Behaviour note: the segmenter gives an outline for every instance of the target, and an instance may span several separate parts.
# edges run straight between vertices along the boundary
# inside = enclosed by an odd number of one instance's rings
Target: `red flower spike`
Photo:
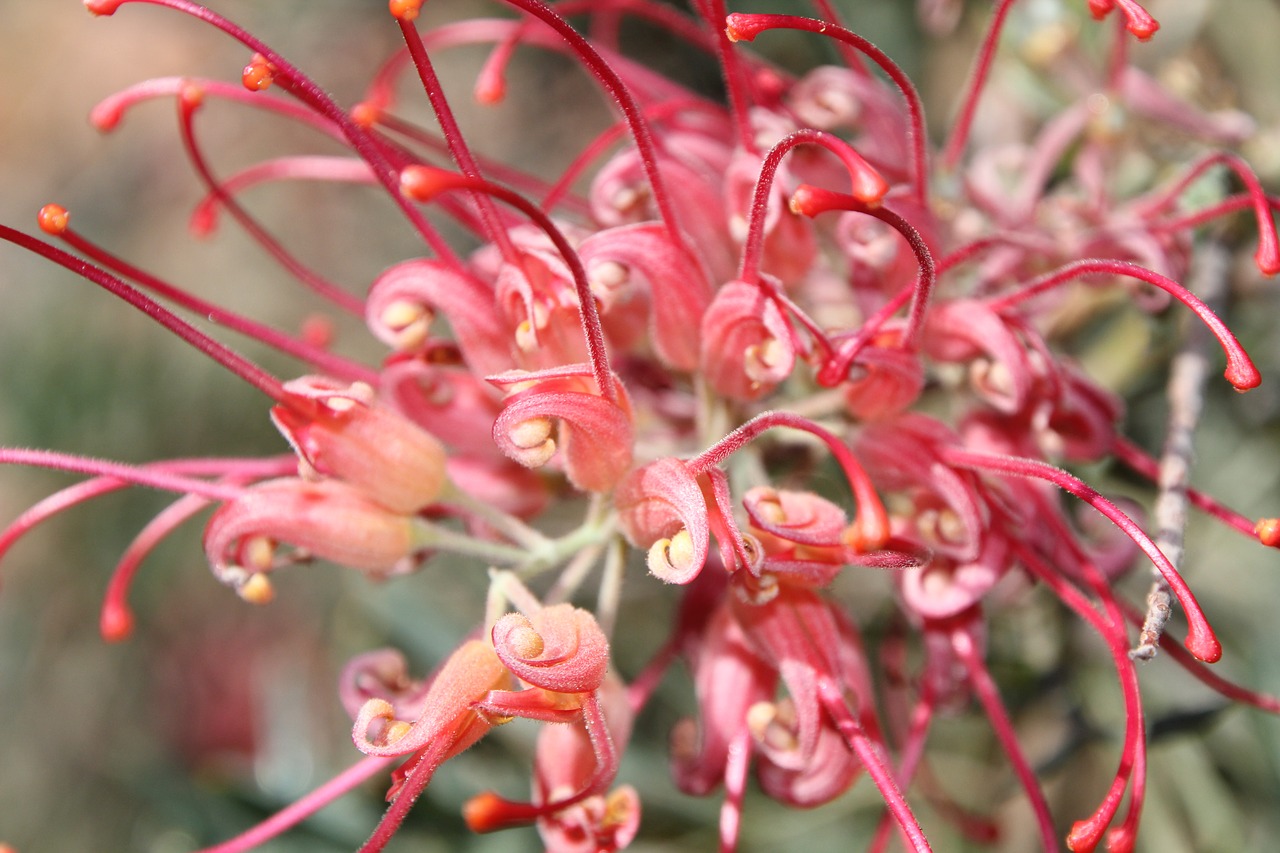
[[[294,478],[269,480],[249,488],[239,497],[222,505],[211,517],[204,533],[204,546],[212,571],[219,580],[256,599],[269,594],[270,585],[263,574],[276,566],[275,542],[284,542],[309,554],[382,577],[406,565],[415,547],[411,520],[377,505],[351,486],[335,481],[308,482]]]
[[[614,504],[618,511],[620,526],[630,545],[648,550],[648,569],[654,576],[667,583],[684,584],[693,580],[702,570],[709,552],[710,530],[706,500],[696,477],[682,460],[665,457],[632,471],[619,484],[614,495]]]
[[[272,409],[271,418],[299,455],[300,474],[306,478],[320,475],[338,478],[396,514],[412,515],[435,502],[446,486],[445,450],[435,437],[401,415],[374,402],[372,389],[360,382],[348,385],[320,377],[306,377],[285,383],[283,402]]]

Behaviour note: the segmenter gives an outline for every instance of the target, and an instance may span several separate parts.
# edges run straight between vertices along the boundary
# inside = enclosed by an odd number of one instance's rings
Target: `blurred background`
[[[389,644],[405,650],[416,674],[433,667],[481,615],[485,578],[476,565],[434,562],[420,575],[377,586],[324,564],[280,573],[278,600],[265,610],[247,606],[209,577],[194,521],[155,551],[132,593],[139,625],[131,641],[109,646],[98,637],[97,614],[106,580],[123,547],[169,498],[130,490],[64,514],[26,537],[0,564],[0,841],[19,851],[134,851],[180,853],[232,836],[299,796],[357,758],[334,684],[349,656]],[[32,232],[39,206],[54,200],[70,209],[76,230],[164,278],[252,316],[296,331],[319,306],[229,223],[209,239],[192,238],[186,219],[202,192],[182,154],[172,103],[160,100],[138,107],[113,134],[101,135],[85,119],[100,98],[146,78],[171,75],[237,80],[247,53],[215,30],[162,8],[128,5],[111,18],[91,18],[76,0],[3,0],[0,4],[0,222]],[[126,306],[77,278],[10,246],[0,248],[0,442],[136,462],[177,456],[258,455],[284,451],[259,395]],[[1142,670],[1154,731],[1149,803],[1139,847],[1143,851],[1269,851],[1280,847],[1280,720],[1224,704],[1162,658]],[[993,647],[1013,663],[999,673],[1031,742],[1060,821],[1087,814],[1115,771],[1122,707],[1100,645],[1044,607],[993,634]],[[1190,74],[1217,106],[1240,105],[1260,121],[1247,153],[1274,189],[1280,178],[1279,12],[1271,0],[1168,0],[1148,5],[1165,29],[1136,55],[1155,75]],[[1280,345],[1277,288],[1241,262],[1230,321],[1269,379],[1246,398],[1212,382],[1199,439],[1195,484],[1250,514],[1280,514]],[[1280,694],[1280,557],[1195,518],[1189,531],[1185,573],[1227,646],[1221,672],[1257,688]],[[371,190],[297,185],[254,192],[248,206],[309,264],[359,293],[383,267],[421,251],[392,209]],[[400,42],[381,0],[226,0],[213,5],[311,72],[344,105],[358,101],[374,69]],[[482,152],[552,175],[609,116],[583,75],[558,57],[522,57],[506,105],[463,115],[466,138]],[[471,837],[457,816],[461,802],[484,787],[523,796],[535,726],[505,727],[443,770],[390,850],[540,850],[533,830]],[[646,813],[638,850],[713,850],[718,800],[679,796],[666,775],[665,739],[673,720],[690,711],[687,677],[674,672],[644,717],[620,778],[641,790]],[[948,115],[985,21],[986,3],[970,4],[953,41],[938,45],[921,35],[905,0],[867,0],[847,5],[849,20],[922,79],[935,120]],[[981,719],[942,722],[931,744],[936,770],[958,797],[1007,821],[1002,850],[1028,849],[1025,809]],[[874,829],[876,795],[865,783],[847,797],[814,812],[784,812],[755,794],[748,801],[743,850],[845,849]],[[1158,448],[1166,411],[1162,376],[1147,370],[1149,348],[1168,353],[1178,325],[1118,322],[1098,339],[1094,362],[1131,401],[1127,432]],[[302,150],[337,154],[322,139],[244,109],[211,102],[198,117],[201,139],[220,175],[266,156]],[[382,812],[381,788],[371,784],[264,851],[346,851],[360,845]],[[637,574],[630,585],[618,668],[630,676],[659,644],[674,597]],[[72,477],[8,466],[0,470],[0,522],[73,481]],[[664,52],[652,33],[633,47],[694,85],[716,86],[713,67]],[[448,89],[461,106],[485,52],[461,49],[438,61]],[[340,352],[375,360],[380,351],[356,324],[333,315]],[[798,70],[813,64],[814,42],[778,37],[765,46]],[[497,5],[431,0],[423,26],[475,11],[500,14]],[[298,370],[254,343],[223,338],[286,378]],[[1100,470],[1090,480],[1148,501],[1151,493],[1116,472]],[[1056,752],[1064,717],[1079,727],[1076,747]],[[938,850],[968,849],[942,830]],[[1134,601],[1145,593],[1145,575],[1130,580]]]

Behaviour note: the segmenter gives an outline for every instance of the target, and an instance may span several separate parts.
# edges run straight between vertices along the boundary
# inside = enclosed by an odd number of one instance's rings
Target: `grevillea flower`
[[[465,789],[464,820],[475,833],[534,827],[552,853],[668,847],[697,832],[646,768],[668,765],[679,795],[720,796],[719,849],[731,853],[751,827],[867,789],[841,833],[881,852],[896,838],[912,853],[994,843],[1012,811],[1026,810],[1041,849],[1132,851],[1137,843],[1159,713],[1138,668],[1159,651],[1224,697],[1280,713],[1280,700],[1235,685],[1206,667],[1246,644],[1213,589],[1215,553],[1181,552],[1189,505],[1269,548],[1280,547],[1280,520],[1253,521],[1187,484],[1190,438],[1211,362],[1237,392],[1258,387],[1263,374],[1221,317],[1231,249],[1199,226],[1246,212],[1255,273],[1280,273],[1275,195],[1235,150],[1256,126],[1247,115],[1197,106],[1130,58],[1131,41],[1161,38],[1160,23],[1137,0],[1090,0],[1086,7],[996,0],[953,122],[934,151],[921,93],[891,56],[842,22],[829,0],[733,13],[724,0],[502,0],[517,16],[442,20],[424,0],[390,0],[382,27],[404,45],[366,75],[367,90],[338,98],[271,43],[195,0],[84,0],[97,17],[143,3],[201,22],[238,46],[221,79],[163,76],[106,96],[90,118],[105,133],[154,101],[172,102],[182,152],[200,184],[189,228],[207,239],[234,222],[273,265],[242,277],[301,284],[298,331],[254,319],[154,273],[100,245],[57,203],[39,209],[36,235],[0,224],[0,238],[108,292],[246,383],[283,437],[265,455],[116,462],[54,451],[0,448],[0,462],[52,468],[84,477],[32,506],[0,533],[0,555],[54,515],[132,485],[176,494],[124,547],[97,620],[107,641],[150,634],[162,596],[129,594],[143,561],[184,524],[205,512],[204,552],[216,580],[253,604],[269,604],[277,569],[324,560],[358,570],[322,599],[344,649],[385,631],[408,648],[357,652],[339,675],[336,696],[352,721],[346,769],[205,853],[244,853],[375,779],[388,803],[359,851],[375,853],[412,828],[415,801]],[[1169,382],[1170,436],[1159,460],[1123,435],[1135,386],[1149,411],[1151,383],[1098,370],[1133,348],[1114,328],[1156,329],[1184,321],[1194,330]],[[197,676],[226,685],[242,718],[271,648],[198,655]],[[607,113],[541,92],[547,52],[599,90]],[[219,173],[226,136],[210,133],[215,108],[299,131],[236,134],[236,171]],[[494,124],[478,134],[456,95],[456,50],[487,50],[471,94]],[[972,743],[958,762],[942,716],[978,717],[997,761],[976,774]],[[782,29],[831,62],[794,73],[762,53]],[[1114,496],[1113,462],[1157,487],[1153,537],[1134,499]],[[314,203],[271,221],[254,213],[260,193],[290,197],[299,181],[322,185]],[[941,37],[957,26],[964,3],[921,0],[923,27]],[[699,56],[657,69],[639,48],[656,33]],[[1115,683],[1110,700],[1078,689],[1092,648]],[[359,258],[359,282],[319,264],[319,241]],[[1053,716],[1074,728],[1056,754],[1025,732]],[[1115,751],[1112,777],[1084,780],[1084,748]],[[1144,612],[1127,601],[1135,562],[1156,578]],[[329,210],[326,192],[338,185],[382,208]],[[874,831],[859,818],[873,799],[884,811]],[[376,605],[363,599],[366,582],[389,586]],[[476,771],[480,760],[514,764],[513,773]],[[1099,798],[1086,814],[1065,787]],[[1154,369],[1167,346],[1134,357]],[[252,359],[221,336],[249,338]],[[1021,51],[997,49],[1015,27]],[[719,85],[689,82],[715,67]]]

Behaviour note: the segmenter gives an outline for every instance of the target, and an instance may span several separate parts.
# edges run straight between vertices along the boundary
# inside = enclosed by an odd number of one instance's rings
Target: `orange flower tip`
[[[1073,853],[1094,853],[1106,824],[1100,822],[1096,815],[1087,820],[1075,822],[1066,840],[1067,848]]]
[[[69,213],[67,209],[57,204],[51,203],[43,206],[38,213],[37,222],[41,230],[52,236],[60,236],[67,230],[69,222]]]
[[[327,349],[332,346],[336,338],[336,327],[332,318],[322,314],[312,314],[304,319],[301,325],[301,338],[311,346],[321,349]]]
[[[1148,15],[1144,14],[1137,16],[1131,16],[1126,26],[1129,32],[1141,41],[1149,41],[1159,29],[1160,25],[1155,19]]]
[[[1255,254],[1255,262],[1260,271],[1266,276],[1270,277],[1280,273],[1280,249],[1275,244],[1268,246],[1260,246]]]
[[[125,0],[84,0],[84,4],[87,10],[94,16],[111,16]]]
[[[1096,20],[1103,20],[1114,8],[1114,0],[1089,0],[1088,5],[1089,10],[1092,16]]]
[[[1256,524],[1254,530],[1255,534],[1261,543],[1266,546],[1275,548],[1280,546],[1280,518],[1262,518]]]
[[[188,110],[193,110],[199,108],[203,102],[205,94],[204,88],[197,84],[189,81],[182,84],[179,95],[181,100],[182,106]]]
[[[90,124],[100,132],[105,133],[111,132],[117,127],[123,116],[123,110],[114,103],[108,102],[97,106],[90,112],[89,119]]]
[[[793,194],[789,201],[789,208],[794,214],[812,217],[823,211],[819,208],[814,190],[811,186],[802,184]]]
[[[475,833],[487,833],[531,823],[536,819],[537,813],[533,807],[508,801],[491,791],[486,791],[468,800],[463,807],[463,817],[469,828]]]
[[[1199,660],[1206,663],[1215,663],[1222,658],[1222,646],[1207,623],[1200,619],[1192,618],[1190,622],[1187,636],[1185,642],[1185,646],[1190,653]]]
[[[194,237],[203,239],[209,237],[217,228],[217,214],[212,206],[201,206],[192,215],[188,223],[188,230]]]
[[[407,22],[412,21],[417,18],[421,10],[423,4],[423,0],[389,0],[388,7],[390,12],[393,17],[401,21]]]
[[[374,105],[366,101],[357,104],[353,106],[350,112],[350,116],[353,122],[359,127],[366,129],[371,128],[377,121],[380,115],[380,110]]]
[[[1133,853],[1135,842],[1134,832],[1125,827],[1120,827],[1109,830],[1106,837],[1106,848],[1109,853]]]
[[[403,195],[411,199],[422,202],[429,201],[442,192],[452,188],[460,176],[442,169],[416,164],[406,167],[400,174],[400,188]]]
[[[852,195],[872,207],[878,206],[889,190],[889,186],[886,180],[874,169],[867,167],[853,176]]]
[[[1246,361],[1241,364],[1235,364],[1229,363],[1227,368],[1224,372],[1225,377],[1237,391],[1243,393],[1259,386],[1262,380],[1260,372],[1251,362]]]
[[[274,597],[274,589],[269,579],[263,573],[257,573],[252,575],[237,589],[237,593],[242,600],[255,605],[264,605],[270,603]]]
[[[134,620],[132,614],[126,607],[108,605],[103,608],[100,618],[100,634],[104,641],[111,643],[121,642],[129,638],[132,634],[134,626]]]
[[[506,83],[502,76],[497,74],[485,74],[478,79],[473,90],[473,98],[479,104],[485,106],[494,106],[504,102],[507,92]]]
[[[255,54],[249,63],[242,69],[242,83],[247,90],[255,92],[267,90],[274,81],[274,71],[269,62],[260,54]]]
[[[756,20],[756,16],[738,13],[732,13],[727,16],[725,31],[728,38],[731,42],[743,41],[750,42],[765,28]]]

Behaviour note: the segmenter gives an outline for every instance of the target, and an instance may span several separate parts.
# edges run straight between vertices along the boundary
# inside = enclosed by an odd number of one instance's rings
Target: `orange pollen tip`
[[[1100,825],[1096,815],[1089,819],[1076,822],[1069,833],[1066,840],[1068,849],[1073,853],[1092,853],[1095,849],[1105,828],[1105,824]]]
[[[182,104],[187,110],[193,110],[197,108],[202,104],[205,94],[205,90],[200,86],[194,83],[188,82],[182,85],[180,92],[180,96]]]
[[[486,833],[529,824],[538,818],[538,809],[528,804],[513,803],[490,791],[486,791],[472,798],[465,803],[462,810],[464,819],[470,829],[477,833]]]
[[[400,186],[402,194],[414,200],[425,202],[456,185],[460,176],[445,170],[423,165],[410,165],[401,171]]]
[[[376,122],[381,111],[375,106],[367,102],[362,102],[352,107],[350,114],[352,121],[358,126],[365,129],[372,127]]]
[[[402,21],[411,21],[417,18],[423,4],[423,0],[389,0],[388,7],[392,16]]]
[[[52,236],[62,235],[67,230],[69,222],[69,212],[60,205],[51,203],[43,206],[37,216],[37,222],[42,231]]]
[[[261,54],[255,54],[249,63],[242,69],[242,84],[250,91],[263,91],[270,87],[274,80],[274,74],[272,66]]]
[[[753,26],[753,16],[733,12],[726,17],[725,33],[731,42],[745,41],[752,42],[762,29],[757,26]]]
[[[134,624],[133,616],[125,607],[107,605],[103,610],[100,617],[100,633],[104,641],[113,643],[123,641],[129,638],[133,632]]]
[[[113,14],[124,0],[84,0],[84,4],[87,10],[95,16],[109,16]]]
[[[1280,518],[1262,518],[1256,524],[1254,530],[1255,534],[1263,545],[1270,547],[1280,547]]]
[[[1255,255],[1255,262],[1261,272],[1267,276],[1273,276],[1280,272],[1280,253],[1274,243],[1268,247],[1264,245],[1259,247]]]

